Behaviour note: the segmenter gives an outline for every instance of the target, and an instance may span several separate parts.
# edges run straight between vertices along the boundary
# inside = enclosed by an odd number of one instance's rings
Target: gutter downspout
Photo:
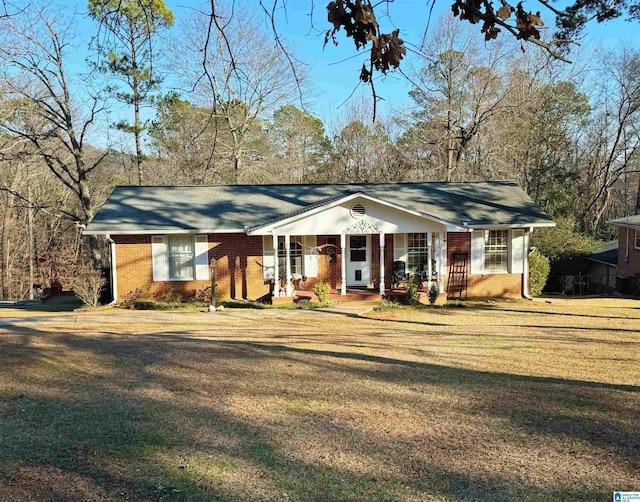
[[[523,260],[522,292],[523,297],[528,300],[533,300],[528,291],[529,285],[529,246],[530,234],[532,230],[531,228],[524,232]]]
[[[106,234],[105,237],[109,243],[110,251],[111,273],[111,280],[112,296],[113,300],[107,305],[112,306],[117,303],[117,286],[116,263],[116,255],[115,242],[110,236],[110,234]]]

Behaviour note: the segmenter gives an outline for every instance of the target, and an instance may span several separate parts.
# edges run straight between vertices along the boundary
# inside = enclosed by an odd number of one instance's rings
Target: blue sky
[[[281,8],[277,15],[277,28],[300,59],[307,64],[314,88],[314,96],[307,109],[321,118],[330,130],[335,116],[340,114],[338,107],[348,99],[358,84],[358,77],[362,64],[367,61],[367,53],[361,51],[358,55],[351,40],[346,38],[342,32],[338,34],[339,47],[335,47],[331,42],[323,49],[324,31],[329,27],[326,17],[326,1],[315,1],[312,26],[310,11],[312,2],[308,0],[289,0],[286,4],[286,12]],[[409,44],[420,45],[430,11],[426,0],[396,0],[389,6],[390,16],[379,9],[377,13],[381,28],[385,33],[399,27],[401,37]],[[627,22],[621,19],[600,25],[592,22],[582,43],[587,47],[601,46],[614,47],[621,44],[640,44],[639,24]],[[379,105],[379,114],[383,116],[387,112],[411,104],[407,94],[411,86],[401,75],[390,73],[387,77],[378,76],[376,82],[377,93],[384,99]],[[184,0],[166,0],[167,4],[173,11],[177,21],[188,13],[197,3]],[[451,0],[438,0],[432,14],[431,27],[435,24],[439,16],[450,9]],[[85,18],[77,27],[82,39],[91,36],[94,26]],[[79,44],[75,58],[77,68],[81,68],[86,53]],[[403,68],[409,68],[415,58],[410,52],[403,63]],[[368,88],[361,85],[354,95],[369,96]],[[79,12],[86,11],[86,2],[75,0]],[[246,0],[248,5],[254,5],[259,13],[258,0]],[[533,51],[541,50],[533,46],[526,46]],[[478,38],[483,38],[478,26]],[[271,0],[264,0],[268,6]],[[563,2],[558,2],[558,6],[562,7]],[[554,30],[551,24],[547,29]],[[53,0],[62,4],[62,0]]]
[[[311,1],[295,0],[287,2],[287,16],[281,12],[277,20],[280,31],[291,41],[302,60],[308,62],[313,81],[317,88],[319,96],[312,107],[313,111],[329,125],[337,107],[347,100],[357,84],[361,66],[367,59],[367,53],[358,54],[351,40],[346,38],[342,32],[338,34],[339,47],[335,47],[331,42],[323,49],[323,33],[317,33],[329,27],[326,17],[326,2],[315,2],[316,6],[313,16],[314,31],[311,26],[309,13]],[[389,7],[389,16],[383,11],[376,11],[382,32],[388,32],[396,28],[400,28],[400,35],[408,45],[420,45],[424,36],[429,13],[428,0],[395,0]],[[640,23],[628,23],[621,18],[604,24],[590,23],[581,42],[585,47],[603,46],[614,47],[623,44],[640,44]],[[379,103],[379,112],[384,113],[412,103],[408,95],[411,84],[399,74],[390,73],[386,77],[378,75],[376,82],[376,91],[384,100]],[[450,10],[451,0],[437,0],[431,16],[431,28],[437,23],[438,18]],[[403,68],[407,69],[416,62],[417,57],[409,51],[403,63]],[[359,91],[368,96],[368,88],[361,84]],[[552,32],[555,28],[551,19],[546,28]],[[541,51],[536,47],[527,44],[527,50]],[[477,29],[479,40],[483,38],[478,25]],[[540,5],[529,1],[536,9]],[[560,1],[557,6],[567,3]]]

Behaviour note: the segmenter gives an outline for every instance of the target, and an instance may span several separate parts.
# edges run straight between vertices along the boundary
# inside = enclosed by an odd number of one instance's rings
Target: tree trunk
[[[0,239],[1,254],[0,265],[0,278],[1,282],[0,287],[0,300],[9,300],[9,234],[10,230],[9,226],[10,214],[10,196],[8,192],[5,192],[5,204],[2,225],[2,233]]]
[[[453,164],[454,156],[454,149],[452,127],[452,121],[451,112],[450,108],[447,112],[447,170],[445,180],[446,182],[452,181]]]
[[[81,223],[86,225],[90,222],[95,214],[89,193],[86,178],[80,177],[78,184],[80,196],[80,200],[82,204],[82,208],[84,213],[84,217]],[[102,269],[103,265],[103,261],[98,238],[94,235],[90,235],[88,238],[94,269]],[[79,169],[80,172],[83,169]]]
[[[31,201],[31,188],[28,186],[28,240],[29,273],[28,286],[28,299],[33,301],[34,297],[33,291],[34,275],[34,262],[35,256],[34,247],[33,224],[33,207]]]
[[[640,174],[638,177],[638,183],[636,197],[636,201],[634,214],[639,215],[640,215]]]
[[[97,235],[89,235],[88,238],[91,253],[93,262],[94,269],[102,269],[103,265],[103,260],[100,248],[100,244]]]
[[[134,103],[134,132],[136,148],[136,162],[138,175],[138,179],[139,185],[143,185],[143,169],[142,165],[143,161],[143,156],[141,148],[140,131],[140,120],[139,101],[136,100]]]
[[[448,139],[447,154],[447,168],[446,177],[445,181],[449,182],[452,181],[453,176],[454,152],[453,138],[449,137]]]
[[[241,160],[239,155],[234,155],[234,184],[238,184],[239,182],[239,173],[241,166]]]

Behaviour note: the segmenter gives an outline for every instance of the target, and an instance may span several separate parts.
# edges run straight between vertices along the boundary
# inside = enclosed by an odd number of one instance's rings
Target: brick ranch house
[[[633,286],[631,283],[635,275],[640,274],[640,215],[635,215],[612,220],[607,222],[617,227],[618,231],[618,264],[617,271],[619,287],[623,292],[633,292]]]
[[[441,292],[451,292],[456,268],[457,294],[473,297],[527,297],[529,237],[534,228],[555,225],[514,182],[481,182],[477,183],[309,184],[157,187],[153,186],[117,186],[83,234],[105,235],[111,246],[112,282],[115,302],[137,289],[152,297],[163,297],[168,293],[189,295],[210,285],[210,259],[216,259],[216,283],[224,298],[287,301],[321,281],[329,283],[334,291],[344,295],[352,288],[367,289],[383,296],[394,283],[394,269],[421,273],[428,285],[436,282]]]

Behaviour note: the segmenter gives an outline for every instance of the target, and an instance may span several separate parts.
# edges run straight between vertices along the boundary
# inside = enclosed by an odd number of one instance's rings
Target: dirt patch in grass
[[[636,490],[640,483],[640,376],[640,303],[631,301],[559,300],[528,302],[476,303],[467,308],[377,312],[366,318],[336,312],[296,311],[226,312],[214,315],[121,312],[111,316],[84,314],[0,319],[0,500],[152,500],[156,501],[255,500],[398,500],[607,500],[614,490]]]

